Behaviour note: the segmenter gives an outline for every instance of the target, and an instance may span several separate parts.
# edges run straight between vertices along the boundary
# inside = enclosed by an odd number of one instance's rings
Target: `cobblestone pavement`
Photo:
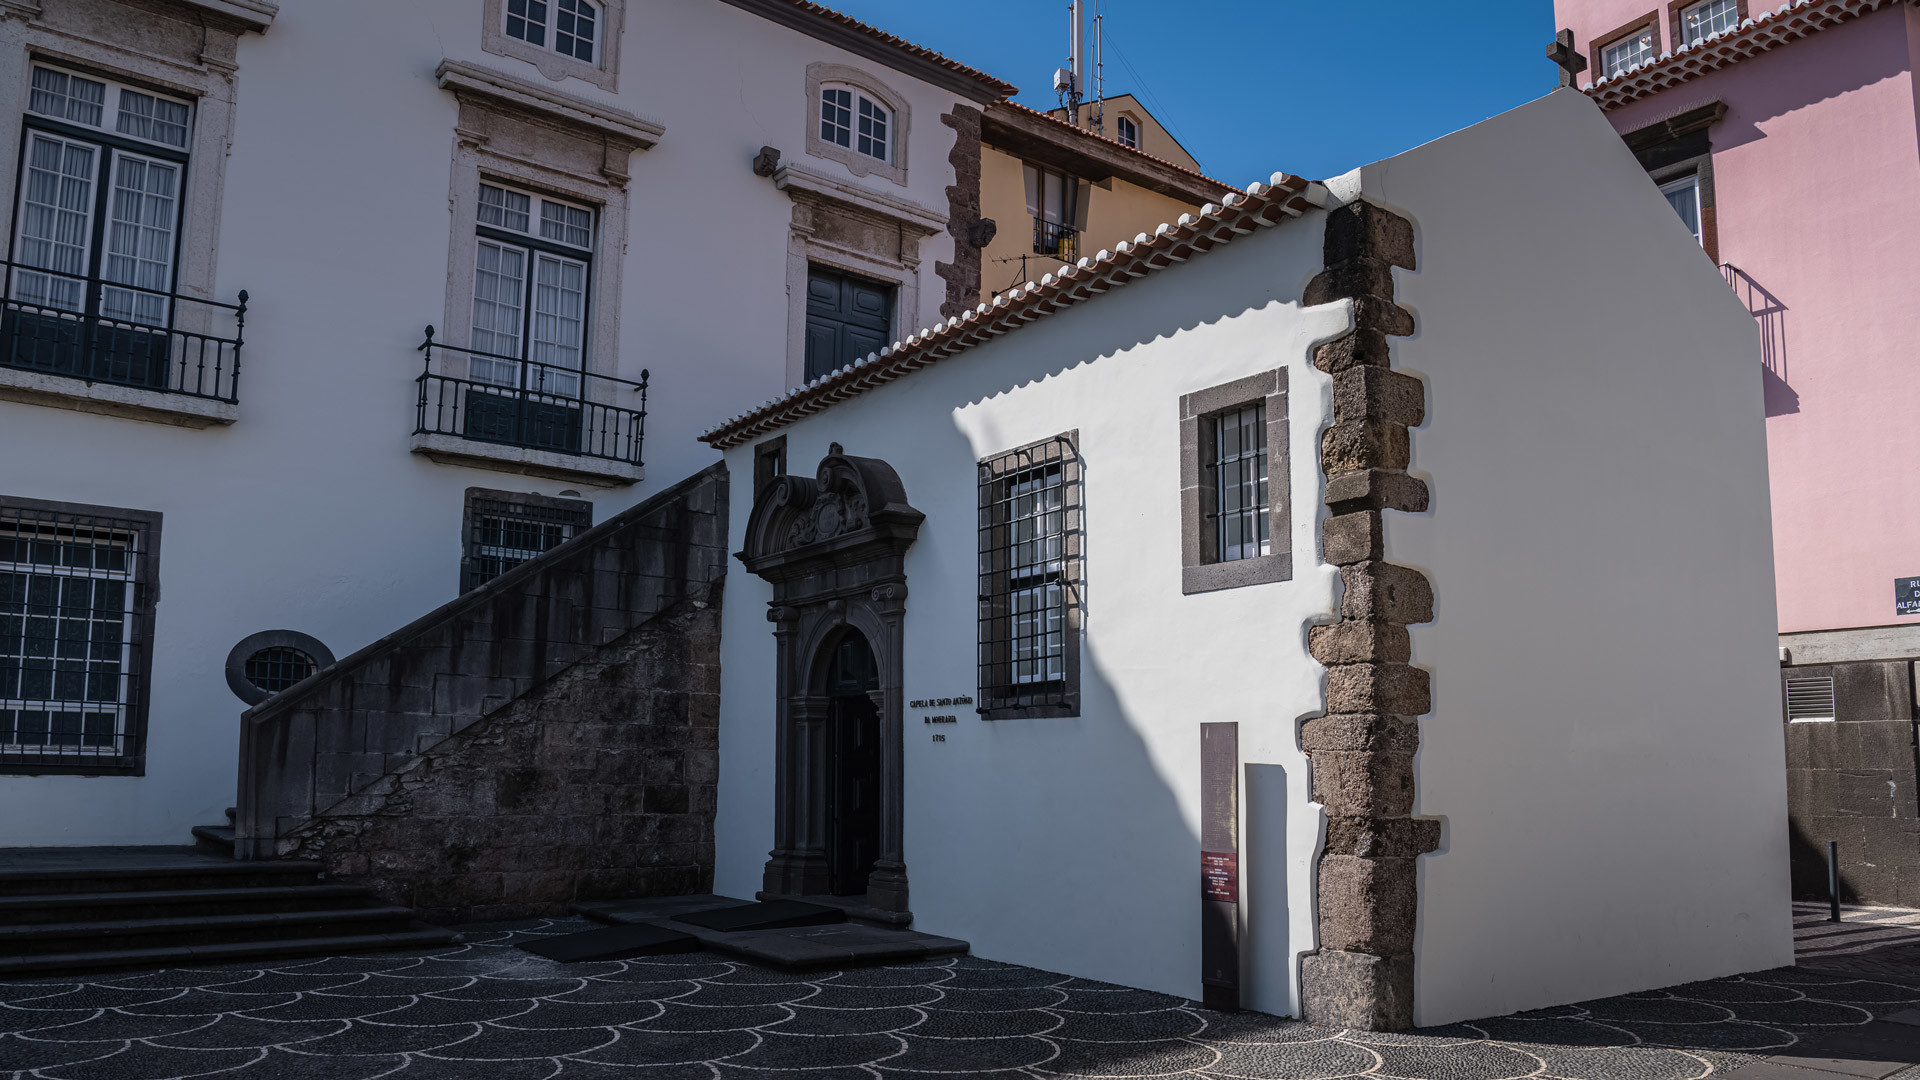
[[[149,1080],[204,1076],[283,1080],[533,1080],[936,1077],[1155,1077],[1299,1080],[1367,1076],[1464,1080],[1541,1077],[1571,1080],[1681,1080],[1702,1077],[1920,1003],[1920,966],[1901,979],[1873,967],[1875,943],[1920,949],[1920,915],[1853,911],[1851,953],[1810,910],[1796,919],[1821,963],[1405,1034],[1346,1032],[1263,1016],[1212,1013],[1188,1001],[969,957],[795,976],[705,954],[562,966],[510,947],[514,941],[588,928],[581,920],[543,920],[471,931],[467,943],[423,953],[362,955],[246,967],[180,969],[60,980],[0,982],[0,1076],[79,1080]]]

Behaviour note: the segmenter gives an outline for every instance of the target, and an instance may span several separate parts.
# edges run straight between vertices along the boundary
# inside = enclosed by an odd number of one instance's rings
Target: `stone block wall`
[[[1835,720],[1786,723],[1786,754],[1793,891],[1796,899],[1824,901],[1828,898],[1827,843],[1839,844],[1841,897],[1846,902],[1920,907],[1920,760],[1917,749],[1911,661],[1895,661],[1788,667],[1781,670],[1784,678],[1833,678],[1835,695]]]
[[[443,921],[553,913],[573,899],[699,891],[711,881],[718,690],[719,595],[726,567],[726,472],[717,465],[610,519],[542,558],[518,567],[247,712],[243,719],[237,853],[244,858],[321,858],[339,876],[367,882]]]

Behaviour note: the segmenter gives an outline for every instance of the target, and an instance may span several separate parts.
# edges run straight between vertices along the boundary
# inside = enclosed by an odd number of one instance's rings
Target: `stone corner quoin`
[[[1326,814],[1326,843],[1317,865],[1317,951],[1302,958],[1301,1012],[1314,1023],[1369,1030],[1397,1030],[1413,1026],[1414,940],[1418,906],[1415,860],[1438,847],[1439,821],[1414,818],[1414,757],[1419,738],[1417,718],[1430,710],[1429,673],[1410,664],[1409,625],[1433,620],[1433,591],[1422,572],[1384,561],[1384,511],[1424,512],[1428,503],[1427,484],[1408,473],[1411,429],[1425,418],[1425,385],[1420,379],[1392,370],[1391,338],[1413,333],[1413,316],[1394,301],[1393,269],[1415,269],[1413,223],[1373,204],[1358,200],[1327,215],[1323,271],[1310,282],[1303,298],[1308,305],[1350,300],[1354,309],[1354,329],[1314,349],[1314,364],[1333,377],[1333,422],[1323,434],[1320,457],[1329,511],[1322,538],[1326,561],[1340,569],[1344,592],[1335,623],[1309,628],[1309,651],[1328,670],[1326,714],[1302,722],[1299,745],[1311,759],[1312,795]]]

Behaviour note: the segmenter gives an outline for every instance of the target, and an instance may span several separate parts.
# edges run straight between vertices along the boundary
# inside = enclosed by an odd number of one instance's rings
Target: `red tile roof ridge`
[[[1238,191],[1234,186],[1179,164],[1126,145],[1106,136],[1079,127],[1049,113],[1009,100],[992,103],[988,108],[1007,107],[1032,115],[1083,137],[1101,140],[1115,148],[1219,187],[1224,192]]]
[[[1245,192],[1233,191],[1172,223],[1161,223],[1151,236],[1144,233],[1021,286],[883,348],[722,423],[698,438],[720,450],[738,446],[770,431],[1054,313],[1156,271],[1175,266],[1264,227],[1270,227],[1328,203],[1324,186],[1284,173],[1274,173],[1269,183],[1252,183]]]
[[[1003,97],[1009,97],[1019,90],[1016,86],[985,72],[967,65],[936,51],[914,43],[826,6],[806,0],[782,0],[794,8],[829,20],[981,83]]]
[[[1618,107],[1807,35],[1904,0],[1789,0],[1777,8],[1749,17],[1733,28],[1711,36],[1696,45],[1682,45],[1621,74],[1583,84],[1580,89],[1604,109]]]

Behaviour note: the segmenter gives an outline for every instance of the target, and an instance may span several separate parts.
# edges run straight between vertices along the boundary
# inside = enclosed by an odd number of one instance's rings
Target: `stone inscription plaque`
[[[959,696],[909,700],[908,708],[914,710],[933,709],[974,704],[971,696],[961,695]]]
[[[1895,584],[1896,596],[1896,616],[1920,615],[1920,577],[1897,578]]]

